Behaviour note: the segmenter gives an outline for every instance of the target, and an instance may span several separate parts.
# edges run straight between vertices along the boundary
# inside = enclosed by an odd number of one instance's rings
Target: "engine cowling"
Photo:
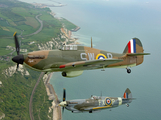
[[[67,72],[62,72],[62,76],[65,77],[70,77],[68,78],[75,77],[76,77],[82,74],[84,72],[82,71],[69,71]]]

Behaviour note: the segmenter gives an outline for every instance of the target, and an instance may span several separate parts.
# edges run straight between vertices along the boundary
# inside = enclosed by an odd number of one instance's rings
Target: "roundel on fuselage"
[[[112,100],[111,99],[107,97],[106,99],[105,97],[105,103],[108,107],[109,106],[112,104]]]
[[[103,54],[98,54],[96,57],[96,59],[106,59],[107,57]]]

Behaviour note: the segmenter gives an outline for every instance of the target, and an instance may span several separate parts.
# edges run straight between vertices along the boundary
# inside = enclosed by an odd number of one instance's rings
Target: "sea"
[[[132,72],[128,74],[125,69],[117,68],[108,68],[104,70],[106,71],[96,70],[85,71],[82,75],[72,78],[68,78],[62,77],[60,72],[54,73],[50,81],[54,88],[60,100],[64,99],[63,98],[63,88],[67,89],[66,90],[66,100],[90,98],[91,95],[95,95],[100,96],[100,95],[112,97],[122,97],[124,92],[126,88],[130,89],[135,100],[134,99],[128,108],[124,105],[111,109],[105,109],[99,112],[90,114],[88,113],[72,113],[66,109],[62,115],[62,119],[65,120],[133,120],[161,120],[161,61],[161,57],[160,53],[161,47],[161,1],[157,0],[88,0],[20,0],[29,3],[38,2],[36,3],[57,4],[61,3],[66,6],[61,7],[49,7],[55,14],[56,12],[56,17],[61,17],[65,18],[81,28],[78,32],[73,32],[73,37],[79,38],[78,42],[87,46],[90,46],[90,40],[92,36],[94,48],[96,48],[112,52],[122,53],[129,40],[134,37],[139,38],[143,44],[144,52],[152,54],[144,57],[144,61],[141,65],[131,68]]]

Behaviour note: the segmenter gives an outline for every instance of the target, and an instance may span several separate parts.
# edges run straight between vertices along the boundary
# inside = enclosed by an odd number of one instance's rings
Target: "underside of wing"
[[[62,70],[68,71],[77,70],[85,70],[96,69],[101,68],[107,66],[111,64],[117,63],[122,61],[124,60],[116,59],[100,59],[96,60],[82,61],[68,63],[63,65],[61,65],[58,67]]]

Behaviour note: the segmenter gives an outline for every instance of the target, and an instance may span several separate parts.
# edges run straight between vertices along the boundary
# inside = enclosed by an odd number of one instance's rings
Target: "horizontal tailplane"
[[[150,53],[127,53],[127,56],[135,56],[146,55],[150,55]]]

